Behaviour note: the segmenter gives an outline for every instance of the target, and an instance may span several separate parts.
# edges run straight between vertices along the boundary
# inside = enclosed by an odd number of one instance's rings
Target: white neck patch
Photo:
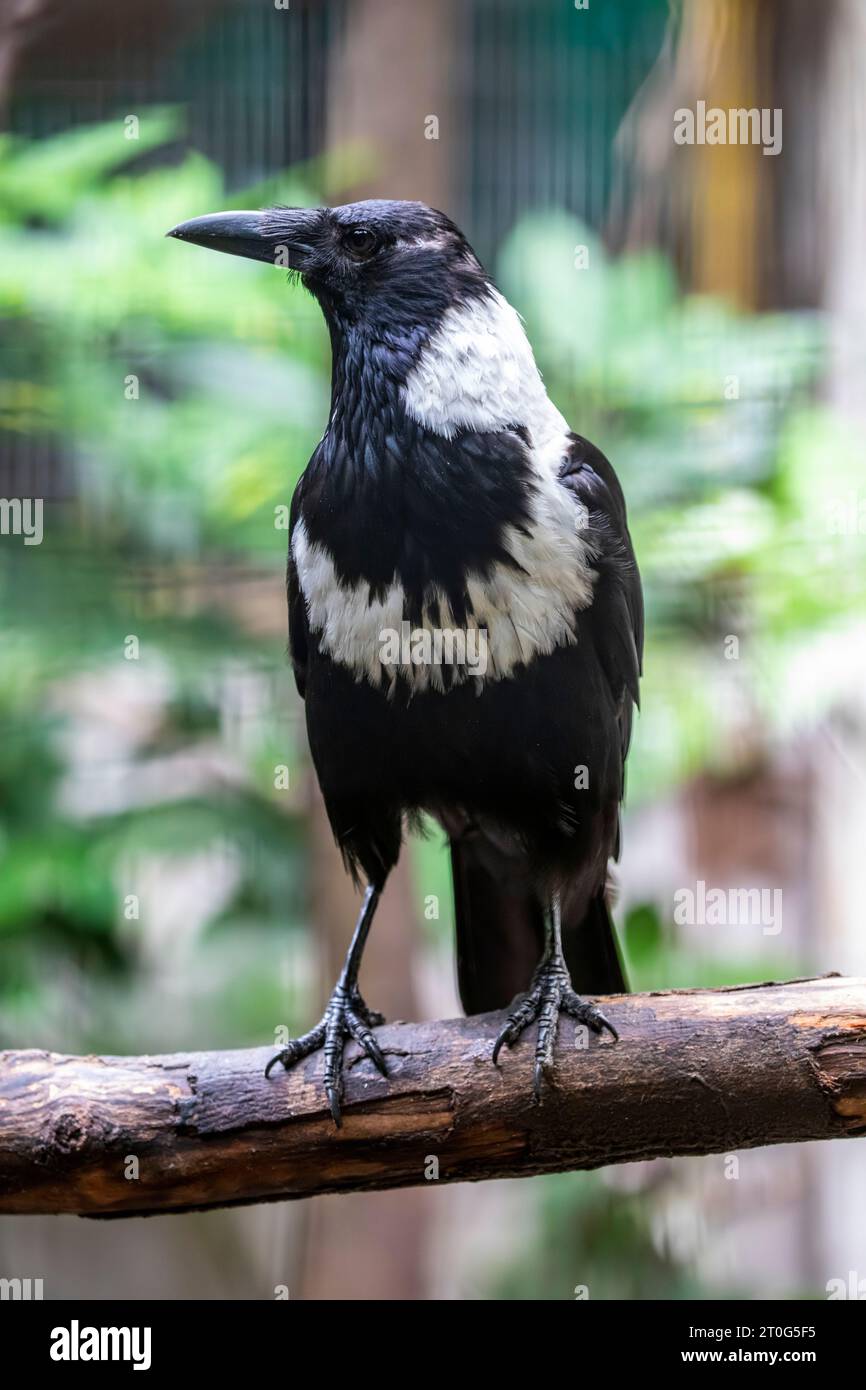
[[[543,447],[554,435],[563,436],[569,427],[549,399],[519,316],[498,290],[492,289],[487,296],[447,310],[438,329],[430,339],[402,389],[403,403],[409,417],[438,434],[450,439],[462,428],[485,432],[520,424],[529,429],[535,447]]]

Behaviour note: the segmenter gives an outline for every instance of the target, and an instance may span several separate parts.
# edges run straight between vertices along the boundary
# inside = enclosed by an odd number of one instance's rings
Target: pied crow
[[[345,964],[320,1023],[271,1059],[287,1067],[323,1047],[324,1086],[335,1123],[341,1119],[343,1043],[352,1037],[384,1074],[387,1062],[372,1030],[384,1020],[367,1006],[358,985],[359,964],[380,894],[399,855],[404,831],[430,814],[449,836],[455,899],[459,991],[467,1013],[503,1009],[518,996],[495,1041],[493,1059],[537,1020],[533,1090],[536,1101],[552,1065],[560,1011],[597,1033],[616,1030],[596,1004],[578,996],[625,990],[606,894],[609,860],[619,853],[619,808],[643,651],[643,598],[620,485],[605,455],[571,428],[548,397],[520,320],[449,217],[418,202],[375,200],[332,208],[237,211],[195,218],[168,234],[185,241],[290,268],[321,304],[332,345],[332,396],[328,426],[293,494],[287,579],[290,653],[298,689],[305,702],[310,748],[333,832],[348,869],[367,889]]]

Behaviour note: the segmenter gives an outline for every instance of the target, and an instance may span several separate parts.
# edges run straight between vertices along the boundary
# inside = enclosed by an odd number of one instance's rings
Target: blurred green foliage
[[[303,919],[304,890],[299,784],[303,737],[290,678],[277,632],[260,633],[243,605],[230,602],[258,572],[270,576],[277,612],[286,550],[285,508],[327,413],[329,378],[326,336],[317,311],[297,287],[275,285],[272,269],[191,254],[164,233],[193,213],[234,204],[214,167],[192,153],[173,166],[148,167],[148,155],[179,133],[178,114],[162,109],[143,117],[136,141],[127,141],[122,123],[78,130],[35,144],[5,138],[0,149],[0,449],[46,495],[43,544],[32,549],[7,536],[0,547],[0,607],[4,659],[0,671],[0,934],[0,1041],[110,1047],[258,1040],[271,1020],[285,1022],[290,980],[275,979],[272,958],[285,959],[286,928]],[[167,1038],[162,974],[141,943],[149,925],[125,906],[144,864],[207,851],[231,867],[223,893],[189,929],[188,957],[177,973],[188,985]],[[285,178],[279,195],[291,203],[316,200],[300,179]],[[193,788],[183,758],[205,761]],[[208,930],[243,920],[246,935]],[[274,788],[277,765],[288,770],[288,790]],[[138,640],[138,659],[126,661],[128,636]],[[262,190],[252,189],[239,202],[258,202]],[[95,770],[102,783],[87,794]]]
[[[652,1207],[644,1190],[628,1191],[624,1185],[610,1184],[597,1173],[574,1173],[533,1180],[540,1214],[536,1248],[525,1253],[523,1259],[502,1271],[493,1282],[491,1295],[499,1300],[562,1301],[595,1301],[611,1299],[691,1299],[718,1295],[702,1288],[681,1260],[655,1236],[652,1227]]]

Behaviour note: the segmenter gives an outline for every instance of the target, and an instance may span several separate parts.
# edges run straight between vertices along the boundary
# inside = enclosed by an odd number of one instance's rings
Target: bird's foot
[[[618,1040],[618,1032],[597,1006],[582,999],[574,992],[565,962],[557,955],[543,960],[535,971],[529,991],[511,1011],[494,1044],[492,1059],[495,1065],[503,1045],[511,1046],[531,1023],[538,1019],[533,1082],[533,1095],[536,1103],[540,1103],[543,1077],[552,1070],[559,1015],[561,1011],[598,1034],[605,1028]]]
[[[337,1127],[341,1127],[341,1104],[344,1088],[343,1082],[342,1057],[344,1044],[350,1037],[358,1042],[366,1056],[370,1058],[383,1076],[387,1075],[386,1061],[372,1030],[385,1022],[382,1015],[368,1008],[357,987],[337,983],[324,1014],[318,1025],[300,1037],[292,1040],[270,1060],[265,1070],[266,1077],[278,1063],[288,1070],[297,1062],[320,1048],[324,1048],[324,1067],[323,1082],[332,1116]]]

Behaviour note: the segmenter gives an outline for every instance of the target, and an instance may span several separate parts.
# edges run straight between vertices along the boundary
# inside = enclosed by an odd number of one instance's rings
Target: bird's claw
[[[596,1005],[582,999],[573,990],[567,968],[561,959],[554,958],[542,962],[536,971],[529,991],[509,1014],[494,1043],[492,1058],[495,1065],[503,1045],[511,1046],[531,1023],[538,1019],[533,1078],[533,1095],[535,1103],[540,1103],[544,1075],[552,1070],[559,1013],[565,1013],[597,1034],[606,1029],[618,1040],[617,1030]]]
[[[265,1069],[265,1077],[278,1063],[288,1070],[296,1063],[320,1048],[324,1048],[324,1064],[323,1083],[330,1111],[336,1126],[341,1128],[342,1118],[341,1104],[343,1096],[342,1056],[345,1043],[349,1038],[354,1039],[384,1077],[388,1073],[384,1055],[372,1031],[384,1023],[384,1016],[368,1007],[356,987],[350,988],[337,984],[320,1024],[299,1038],[292,1040],[269,1061]]]

